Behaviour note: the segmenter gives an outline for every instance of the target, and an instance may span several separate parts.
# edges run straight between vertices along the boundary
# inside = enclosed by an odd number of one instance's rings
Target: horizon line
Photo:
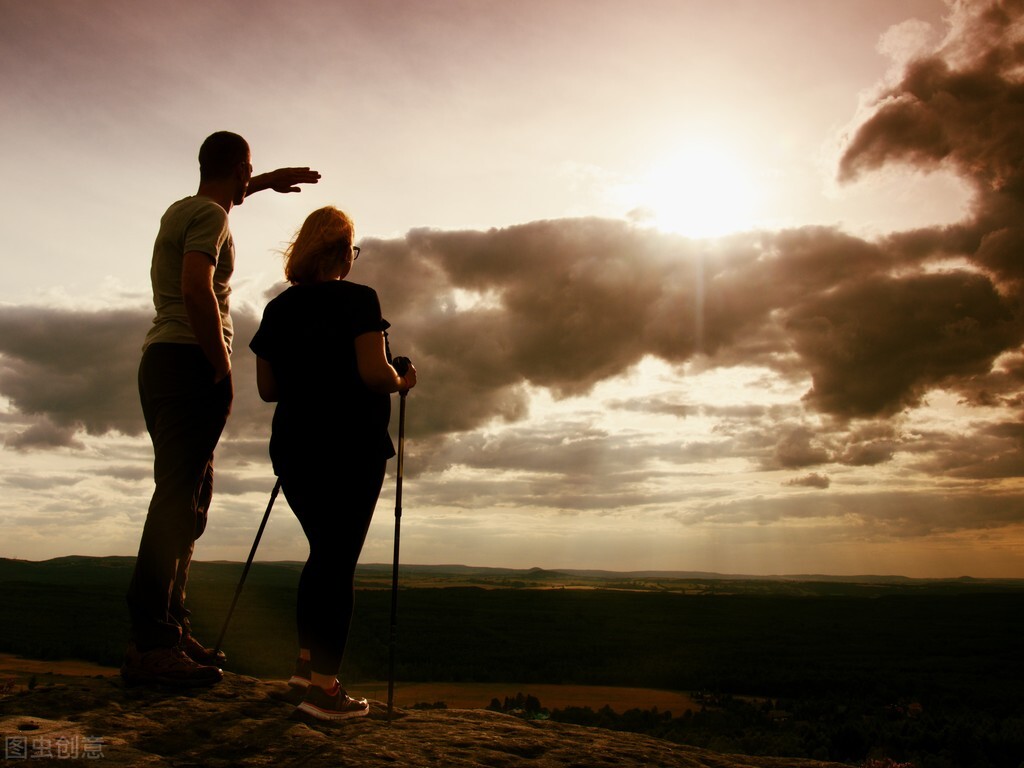
[[[838,580],[850,581],[863,580],[881,581],[962,582],[968,581],[987,582],[1024,582],[1024,576],[974,576],[963,574],[956,576],[908,576],[899,574],[869,573],[778,573],[764,574],[719,572],[715,571],[657,568],[618,570],[595,568],[530,566],[526,567],[473,565],[461,563],[399,563],[399,569],[449,569],[480,572],[489,571],[513,574],[549,573],[553,575],[584,576],[653,577],[683,579],[793,581]],[[132,560],[136,555],[78,555],[70,554],[38,560],[0,556],[0,561],[8,561],[39,564],[62,560],[98,560],[109,559]],[[252,564],[269,565],[303,565],[303,560],[256,560]],[[212,559],[192,561],[198,563],[225,565],[245,565],[243,560]],[[394,564],[386,562],[358,563],[357,568],[392,569]]]

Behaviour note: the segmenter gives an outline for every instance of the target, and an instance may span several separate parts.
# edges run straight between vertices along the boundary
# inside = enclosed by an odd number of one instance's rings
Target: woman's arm
[[[416,370],[411,364],[405,376],[400,376],[393,366],[387,362],[383,332],[368,332],[355,337],[355,349],[359,374],[366,386],[374,391],[388,394],[410,389],[416,385]]]
[[[279,398],[279,392],[277,383],[270,362],[262,358],[257,356],[257,385],[259,394],[262,400],[266,402],[276,402]]]

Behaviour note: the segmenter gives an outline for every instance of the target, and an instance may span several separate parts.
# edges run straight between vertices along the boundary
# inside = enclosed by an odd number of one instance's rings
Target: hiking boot
[[[178,648],[188,656],[193,661],[200,665],[221,667],[226,661],[226,655],[221,651],[207,648],[190,634],[188,635],[183,635],[179,643]]]
[[[296,662],[295,670],[288,681],[289,686],[295,689],[306,690],[311,684],[311,660],[299,658]]]
[[[185,687],[197,687],[213,685],[224,677],[220,668],[198,664],[177,647],[166,647],[140,652],[132,642],[128,647],[120,672],[123,679],[127,685],[158,684]]]
[[[334,688],[328,691],[314,685],[309,685],[302,702],[297,706],[297,711],[302,712],[318,719],[334,721],[368,715],[370,707],[367,699],[352,699],[336,681]]]

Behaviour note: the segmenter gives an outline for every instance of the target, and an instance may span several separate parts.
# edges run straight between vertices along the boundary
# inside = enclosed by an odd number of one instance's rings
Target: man
[[[205,530],[213,483],[213,453],[229,413],[232,398],[231,363],[232,324],[228,309],[234,250],[227,214],[251,193],[269,188],[282,193],[299,192],[298,184],[318,182],[320,174],[307,168],[284,168],[253,177],[249,144],[239,135],[220,131],[207,137],[199,151],[200,181],[197,194],[172,204],[162,217],[154,248],[151,272],[156,318],[145,340],[139,372],[139,390],[146,424],[154,445],[154,489],[127,598],[133,634],[120,673],[128,684],[209,685],[221,680],[224,655],[206,648],[193,636],[184,602],[189,567],[195,541]]]

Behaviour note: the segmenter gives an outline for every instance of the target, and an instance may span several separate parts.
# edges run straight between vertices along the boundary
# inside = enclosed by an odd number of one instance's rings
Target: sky
[[[198,144],[213,130],[232,130],[249,139],[256,171],[311,165],[323,179],[298,194],[258,193],[230,213],[238,260],[233,286],[235,405],[216,457],[215,499],[196,560],[245,560],[275,481],[266,452],[273,407],[258,400],[249,343],[267,301],[284,287],[280,253],[310,210],[336,204],[354,218],[362,254],[349,279],[375,287],[391,325],[391,348],[416,362],[420,383],[408,398],[401,548],[403,562],[632,571],[675,570],[744,574],[896,574],[914,577],[1024,577],[1024,2],[1020,0],[722,0],[556,0],[363,0],[229,1],[0,0],[0,164],[7,180],[0,192],[0,556],[37,560],[66,555],[135,555],[152,487],[152,452],[138,402],[135,372],[152,311],[148,270],[159,217],[171,202],[196,192]],[[282,497],[262,541],[258,560],[304,560],[306,542]],[[390,562],[394,526],[394,469],[392,465],[361,561]]]

